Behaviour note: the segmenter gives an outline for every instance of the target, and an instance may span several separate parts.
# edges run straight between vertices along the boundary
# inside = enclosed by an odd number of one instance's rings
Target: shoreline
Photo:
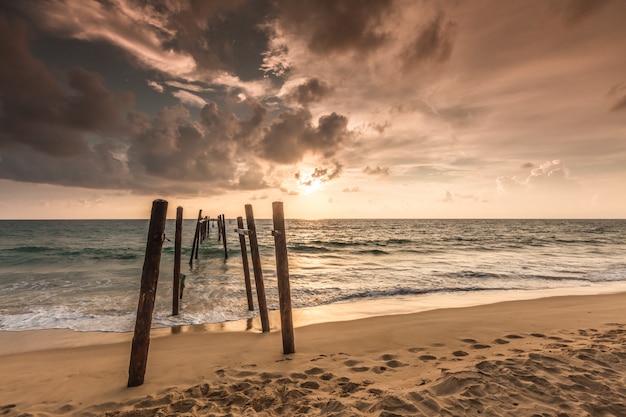
[[[296,354],[282,355],[279,331],[267,334],[234,331],[182,333],[152,338],[144,386],[126,389],[130,345],[127,341],[89,339],[97,344],[0,355],[3,377],[0,381],[0,413],[12,417],[28,412],[34,415],[145,416],[189,413],[193,416],[235,414],[264,416],[293,415],[460,415],[529,416],[536,413],[578,415],[624,415],[626,411],[626,349],[626,292],[597,295],[571,295],[424,311],[306,325],[295,329]],[[21,344],[18,332],[5,334],[1,344]]]
[[[607,282],[581,287],[559,288],[536,290],[500,290],[473,292],[448,292],[370,299],[310,307],[293,308],[294,329],[319,324],[349,321],[386,316],[404,315],[431,311],[480,306],[512,301],[535,300],[543,298],[626,293],[626,281],[616,281],[607,286]],[[5,355],[38,351],[131,342],[133,332],[77,331],[70,329],[46,329],[11,331],[0,331],[0,356]],[[261,322],[256,310],[255,317],[224,322],[166,327],[152,327],[151,338],[158,338],[190,333],[192,334],[234,332],[261,333]],[[270,332],[280,332],[280,318],[278,310],[270,310]]]

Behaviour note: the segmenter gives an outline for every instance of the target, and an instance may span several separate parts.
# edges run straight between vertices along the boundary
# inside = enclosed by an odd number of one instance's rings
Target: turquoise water
[[[316,221],[290,220],[286,223],[293,307],[307,307],[358,300],[454,292],[474,295],[489,291],[510,291],[580,287],[626,281],[626,220],[322,220]],[[20,330],[66,328],[83,331],[131,331],[134,323],[149,220],[102,220],[98,221],[0,221],[0,330]],[[180,316],[171,317],[174,221],[168,221],[163,251],[154,320],[155,327],[189,324],[205,324],[253,317],[257,314],[247,310],[240,249],[234,220],[228,220],[228,260],[213,228],[201,248],[198,262],[189,267],[195,221],[184,221],[182,272],[187,275]],[[271,220],[257,220],[257,227],[269,308],[278,309],[278,302]]]

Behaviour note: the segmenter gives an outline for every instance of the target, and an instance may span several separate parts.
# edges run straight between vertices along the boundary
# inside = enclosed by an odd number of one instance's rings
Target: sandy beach
[[[126,388],[131,334],[81,333],[66,331],[0,332],[0,416],[169,416],[273,416],[284,415],[361,416],[462,416],[626,416],[626,312],[625,293],[613,294],[554,297],[430,311],[309,325],[296,328],[296,354],[282,355],[279,330],[265,335],[254,331],[204,332],[191,329],[157,330],[152,338],[145,382],[141,387]]]

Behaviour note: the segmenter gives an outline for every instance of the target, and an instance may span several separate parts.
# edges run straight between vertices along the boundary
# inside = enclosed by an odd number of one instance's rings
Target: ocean
[[[552,289],[568,289],[593,286],[600,287],[626,281],[626,220],[286,220],[286,230],[293,307],[299,308],[366,300],[385,300],[453,293],[475,297],[495,291],[512,292]],[[108,220],[10,221],[0,221],[0,332],[60,328],[81,331],[125,332],[133,330],[149,220]],[[171,316],[174,245],[174,221],[168,219],[162,256],[153,327],[163,327],[226,322],[259,316],[247,309],[241,254],[235,220],[227,220],[228,259],[224,259],[224,249],[217,239],[217,229],[213,228],[201,247],[198,261],[188,267],[196,220],[185,220],[183,228],[182,272],[186,275],[184,295],[178,316]],[[272,310],[279,309],[271,220],[256,220],[268,306]]]

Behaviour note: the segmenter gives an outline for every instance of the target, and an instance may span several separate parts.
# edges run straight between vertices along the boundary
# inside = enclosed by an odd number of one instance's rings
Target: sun
[[[302,194],[306,195],[310,195],[321,189],[322,183],[322,181],[318,178],[312,178],[306,181],[300,182],[299,186],[300,186],[302,190]]]

